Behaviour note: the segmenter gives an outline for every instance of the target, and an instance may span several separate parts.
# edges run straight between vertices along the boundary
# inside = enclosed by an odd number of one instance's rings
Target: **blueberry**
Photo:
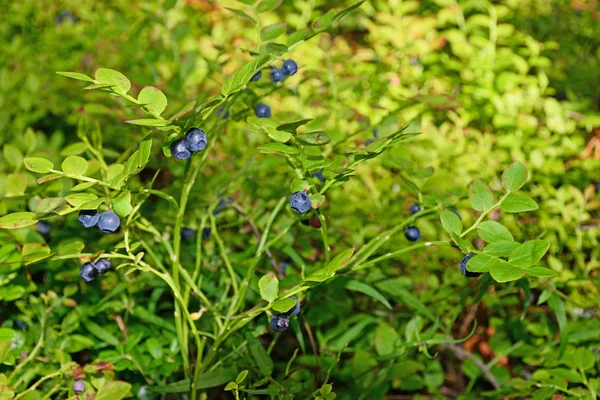
[[[208,240],[210,238],[211,234],[211,228],[210,228],[206,227],[208,228],[204,228],[202,232],[202,239],[204,240]]]
[[[260,72],[259,70],[251,79],[251,81],[257,81],[261,78],[262,74],[261,70]]]
[[[188,148],[186,147],[184,139],[178,139],[171,143],[170,148],[171,153],[173,157],[179,160],[186,160],[190,158],[192,154]]]
[[[201,151],[205,149],[207,145],[207,137],[205,133],[202,129],[196,128],[192,128],[188,130],[185,136],[185,146],[189,151],[193,152],[197,152]]]
[[[289,59],[284,61],[282,65],[282,69],[285,74],[286,75],[290,76],[294,75],[297,71],[298,70],[298,66],[296,62],[293,59]]]
[[[15,323],[16,328],[23,330],[26,330],[27,328],[27,327],[26,323],[19,319],[17,319],[16,318]]]
[[[36,224],[38,232],[43,235],[46,235],[50,233],[51,229],[51,224],[46,221],[40,221]]]
[[[421,234],[420,230],[416,227],[412,226],[407,228],[404,232],[406,239],[413,242],[419,240],[421,236]]]
[[[109,271],[111,267],[111,264],[109,260],[104,258],[99,260],[94,263],[94,266],[98,272],[99,275],[103,275]]]
[[[375,127],[375,129],[373,129],[372,133],[374,138],[378,138],[378,131]]]
[[[270,327],[276,332],[282,332],[286,330],[289,326],[289,319],[285,316],[273,315],[270,322]]]
[[[81,393],[85,391],[85,382],[82,380],[77,380],[73,382],[73,389],[76,394],[77,394]]]
[[[417,213],[422,210],[419,204],[414,204],[410,206],[409,210],[409,214],[412,215]]]
[[[267,105],[263,103],[259,103],[255,108],[255,113],[258,118],[270,118],[271,116],[271,108]]]
[[[468,261],[475,255],[472,253],[470,253],[465,256],[464,256],[460,262],[460,272],[465,276],[470,278],[473,277],[477,277],[481,275],[481,273],[473,272],[467,270],[467,265]]]
[[[304,192],[296,192],[291,195],[289,203],[292,210],[298,213],[304,213],[310,210],[311,206],[311,200],[309,196]]]
[[[90,228],[96,226],[99,220],[100,216],[100,215],[97,210],[83,210],[79,212],[78,221],[86,228]]]
[[[313,173],[311,176],[318,179],[322,183],[326,181],[325,177],[323,175],[323,170],[319,170],[319,171]]]
[[[59,25],[65,21],[70,21],[71,23],[75,23],[79,20],[68,10],[64,10],[66,11],[61,12],[54,20],[55,25]]]
[[[215,216],[221,213],[223,209],[233,202],[233,199],[230,197],[226,198],[228,199],[221,199],[215,208],[213,215],[215,215]]]
[[[80,271],[80,275],[86,282],[90,282],[91,281],[98,275],[98,271],[94,266],[92,263],[86,263],[81,267]]]
[[[190,240],[194,237],[197,232],[196,230],[188,228],[181,228],[180,230],[180,234],[181,238],[185,241],[189,241]]]
[[[117,214],[111,211],[101,213],[99,218],[98,225],[99,229],[103,232],[108,233],[116,232],[119,228],[120,224],[120,220]]]
[[[270,77],[273,83],[276,83],[283,82],[285,78],[285,74],[283,70],[275,68],[270,72]]]
[[[294,296],[289,297],[297,302],[296,303],[293,308],[288,311],[283,314],[288,317],[292,317],[298,315],[300,311],[300,303],[296,297]]]
[[[223,112],[224,111],[223,107],[220,107],[217,111],[216,115],[218,116],[216,117],[221,117],[221,119],[225,119],[228,118],[229,114],[229,110],[225,111],[224,115]]]

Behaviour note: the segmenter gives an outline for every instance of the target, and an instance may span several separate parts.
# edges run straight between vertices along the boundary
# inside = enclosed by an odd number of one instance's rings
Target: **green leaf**
[[[257,24],[257,22],[249,15],[244,11],[239,9],[233,8],[225,7],[226,9],[235,14],[249,20],[255,24]]]
[[[271,303],[277,298],[279,281],[274,275],[269,274],[262,277],[259,281],[259,285],[260,295],[262,299],[270,303]]]
[[[5,193],[3,193],[7,196],[20,196],[24,194],[26,190],[28,181],[26,174],[11,174],[6,177],[5,186]]]
[[[196,101],[194,100],[185,105],[181,110],[169,118],[169,121],[173,121],[178,119],[186,115],[191,112],[194,108]]]
[[[297,138],[299,141],[306,145],[319,146],[324,145],[330,143],[331,139],[325,132],[321,131],[313,132],[306,134],[298,135]]]
[[[476,272],[483,273],[489,272],[490,267],[495,259],[487,255],[476,255],[470,259],[467,264],[467,270],[472,272]]]
[[[125,121],[126,123],[136,125],[142,126],[159,127],[165,126],[168,124],[168,120],[153,119],[137,119],[133,120],[129,120]]]
[[[462,231],[462,222],[460,218],[454,213],[450,211],[446,210],[441,213],[440,217],[444,230],[449,233],[455,233],[456,235],[460,235]]]
[[[578,348],[572,355],[573,362],[578,369],[582,370],[586,370],[590,369],[594,366],[595,362],[595,358],[594,353],[585,348]]]
[[[195,389],[203,389],[210,388],[223,385],[234,379],[237,375],[237,369],[234,367],[230,368],[218,368],[212,371],[198,375],[198,384]]]
[[[80,320],[84,326],[91,334],[95,336],[102,341],[107,343],[113,346],[119,346],[120,342],[118,338],[116,337],[105,328],[86,318],[81,318]]]
[[[282,131],[291,132],[289,133],[295,134],[297,129],[301,126],[302,126],[312,121],[312,119],[302,119],[304,120],[300,120],[283,124],[279,125],[276,129]]]
[[[148,387],[149,390],[154,393],[182,393],[189,392],[191,387],[191,383],[190,379],[185,379],[180,381],[165,385],[155,386],[153,385]]]
[[[12,167],[17,167],[23,165],[23,157],[22,153],[19,148],[10,143],[3,146],[3,151],[4,157],[7,163]]]
[[[274,140],[281,143],[284,143],[290,140],[292,136],[289,132],[285,132],[276,130],[276,129],[264,127],[267,132],[269,137]]]
[[[264,13],[276,9],[282,2],[282,0],[264,0],[259,3],[257,7],[257,11],[260,13]]]
[[[64,148],[60,153],[61,156],[65,156],[78,155],[82,154],[86,151],[87,147],[87,145],[83,142],[76,142]]]
[[[46,159],[42,158],[33,157],[33,158],[24,158],[24,164],[27,169],[33,172],[42,173],[47,173],[51,171],[54,167],[53,163]]]
[[[316,30],[321,31],[325,30],[330,27],[333,23],[336,12],[334,9],[330,9],[315,22],[313,26]]]
[[[112,200],[112,204],[113,210],[118,216],[122,217],[126,217],[132,212],[133,208],[131,204],[131,195],[129,190],[124,190],[119,196]]]
[[[254,59],[246,64],[240,69],[234,72],[225,82],[222,88],[221,92],[224,97],[227,97],[232,94],[242,89],[249,81],[255,73],[258,64],[258,60]]]
[[[78,254],[83,250],[85,246],[83,242],[77,240],[67,243],[61,243],[61,244],[58,248],[57,254],[61,255],[65,255]]]
[[[69,156],[63,161],[62,165],[62,169],[65,173],[74,175],[79,176],[83,176],[87,170],[88,166],[87,162],[84,158],[77,156]]]
[[[405,288],[399,285],[396,281],[392,280],[388,280],[375,284],[379,289],[399,298],[408,306],[418,311],[420,314],[425,316],[431,320],[431,321],[436,322],[436,318],[430,310],[416,297]]]
[[[122,381],[110,381],[105,383],[98,391],[94,399],[97,400],[119,400],[123,399],[127,397],[131,397],[131,392],[132,385],[126,382]]]
[[[148,351],[153,358],[158,360],[162,358],[163,356],[163,350],[158,339],[152,337],[147,340],[146,339],[145,345],[148,350]]]
[[[292,155],[297,154],[300,152],[298,149],[281,143],[267,143],[269,144],[262,145],[258,147],[261,153],[268,154],[279,153]]]
[[[241,384],[246,378],[249,372],[248,370],[244,370],[240,372],[236,378],[235,381],[237,384]]]
[[[491,243],[501,241],[514,241],[512,234],[508,230],[508,229],[499,223],[494,221],[485,221],[478,226],[477,229],[479,235],[485,242]]]
[[[474,248],[474,247],[470,241],[462,238],[461,239],[460,235],[453,232],[451,232],[450,235],[453,241],[458,245],[460,250],[464,253],[472,252],[471,251],[475,249]]]
[[[559,274],[558,273],[548,268],[542,267],[531,267],[526,270],[527,274],[531,276],[540,277],[551,277],[556,276]]]
[[[503,186],[507,192],[511,192],[515,191],[519,189],[523,186],[527,179],[527,171],[525,166],[521,162],[517,161],[510,165],[504,172],[501,179]]]
[[[521,278],[524,273],[524,269],[523,269],[508,262],[498,259],[494,259],[494,262],[490,266],[489,272],[493,279],[500,283],[517,280]]]
[[[157,88],[152,86],[145,86],[140,92],[138,96],[138,101],[146,106],[155,112],[160,115],[165,109],[168,103],[168,101],[164,93]]]
[[[325,195],[323,195],[319,193],[314,193],[316,194],[310,194],[309,196],[311,200],[311,208],[316,209],[317,209],[323,205],[326,199]]]
[[[342,267],[346,264],[353,254],[355,250],[354,248],[350,248],[343,251],[339,254],[332,260],[329,262],[325,268],[325,274],[333,274]]]
[[[267,41],[275,39],[286,31],[287,25],[286,23],[280,22],[264,27],[261,32],[261,41]]]
[[[290,191],[291,193],[298,192],[305,192],[312,186],[306,181],[298,178],[294,178],[291,183],[290,186]]]
[[[31,212],[17,212],[0,217],[0,229],[12,229],[21,228],[33,225],[37,223],[39,219],[36,219],[35,214]]]
[[[296,302],[296,300],[290,298],[286,298],[284,299],[280,299],[272,303],[272,309],[280,313],[284,313],[290,310],[295,306]]]
[[[535,210],[538,209],[538,204],[532,199],[525,195],[511,194],[501,203],[500,207],[503,211],[511,213],[515,213]]]
[[[291,46],[299,42],[304,40],[309,36],[310,36],[312,32],[309,28],[304,28],[294,32],[288,36],[287,43],[288,46]]]
[[[116,180],[122,173],[124,169],[124,165],[122,164],[116,163],[108,166],[107,177],[107,183],[112,184],[116,181]]]
[[[95,78],[98,83],[102,85],[110,85],[115,92],[122,94],[126,94],[131,87],[131,83],[127,77],[121,73],[115,70],[104,68],[99,68],[95,73]]]
[[[77,207],[77,209],[82,210],[96,210],[104,203],[105,199],[103,198],[98,198],[98,199],[88,202],[85,203]]]
[[[548,304],[555,313],[558,322],[560,333],[560,342],[558,359],[562,358],[567,347],[569,339],[569,333],[567,320],[564,302],[556,293],[552,293],[552,295],[548,299]]]
[[[398,349],[399,343],[399,336],[396,330],[386,323],[381,321],[378,326],[375,332],[375,340],[374,338],[375,349],[378,355],[382,356],[385,355],[389,355],[396,352]]]
[[[95,195],[91,193],[77,193],[75,194],[66,195],[65,200],[72,206],[77,208],[84,204],[88,203],[99,198]]]
[[[115,184],[123,180],[125,180],[130,176],[135,174],[142,170],[144,166],[148,163],[151,151],[152,143],[152,138],[151,133],[144,138],[139,147],[137,151],[133,153],[126,163],[122,173],[117,180],[115,178]]]
[[[288,47],[285,45],[278,43],[273,43],[271,42],[266,45],[264,49],[265,51],[268,55],[277,57],[282,55],[286,53],[288,51]]]
[[[515,249],[521,245],[517,242],[511,241],[499,241],[488,244],[483,250],[483,252],[492,256],[499,257],[508,257],[514,249]]]
[[[496,202],[495,196],[489,186],[480,180],[475,180],[472,184],[469,191],[469,200],[472,208],[478,211],[484,211],[488,210],[494,206]]]
[[[273,370],[274,366],[273,362],[266,351],[256,337],[250,332],[246,332],[245,337],[252,356],[261,373],[265,376],[270,376]]]
[[[238,384],[235,382],[230,382],[225,386],[224,390],[226,391],[230,391],[235,389],[238,388]]]
[[[342,19],[350,13],[359,7],[363,4],[365,0],[363,0],[356,3],[354,5],[350,6],[343,10],[339,12],[334,16],[332,21],[334,25],[335,24],[336,24]]]
[[[365,283],[355,280],[349,280],[344,284],[344,288],[348,290],[359,292],[369,296],[377,300],[383,304],[389,309],[393,309],[388,301],[381,293],[371,286]]]
[[[60,197],[53,197],[51,198],[45,198],[40,201],[35,209],[35,213],[37,218],[43,218],[54,215],[59,214],[67,206],[67,202],[64,198]]]
[[[96,83],[96,81],[90,77],[86,75],[80,73],[74,72],[64,72],[60,71],[62,72],[56,72],[57,74],[74,79],[85,81],[92,83]]]
[[[534,265],[543,257],[550,247],[550,242],[543,240],[534,240],[526,242],[512,251],[509,257],[509,262],[522,268],[527,268]]]

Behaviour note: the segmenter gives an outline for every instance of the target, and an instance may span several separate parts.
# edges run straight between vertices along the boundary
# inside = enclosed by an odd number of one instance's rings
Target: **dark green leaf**
[[[249,347],[251,353],[253,358],[257,365],[262,375],[266,376],[270,376],[273,370],[274,366],[273,362],[266,351],[261,344],[252,333],[246,331],[245,337]]]
[[[321,146],[330,143],[331,139],[325,132],[321,131],[313,132],[306,134],[298,135],[296,139],[306,145]]]
[[[237,369],[234,367],[230,368],[218,368],[212,371],[205,373],[199,375],[197,389],[203,389],[210,388],[223,385],[230,381],[234,380],[237,375]]]
[[[180,381],[165,385],[155,386],[149,386],[149,390],[154,393],[182,393],[189,392],[191,387],[191,383],[190,379],[185,379]]]
[[[392,308],[388,301],[381,293],[371,286],[365,283],[355,280],[350,280],[345,283],[344,288],[348,290],[359,292],[367,295],[377,300],[383,304],[389,309],[391,310]]]
[[[285,45],[277,43],[268,43],[265,47],[265,51],[268,55],[275,56],[280,56],[287,52],[289,48]]]
[[[289,133],[295,134],[297,129],[301,126],[302,126],[312,121],[312,119],[305,119],[297,121],[296,121],[283,124],[279,125],[276,129],[282,131],[291,132]]]
[[[562,358],[566,349],[568,342],[569,338],[569,334],[566,314],[565,307],[563,300],[554,292],[548,299],[548,304],[555,313],[558,322],[560,333],[560,342],[558,359]]]

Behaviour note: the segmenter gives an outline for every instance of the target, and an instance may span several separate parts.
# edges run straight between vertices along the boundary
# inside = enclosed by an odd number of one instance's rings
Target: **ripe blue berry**
[[[181,228],[180,230],[180,234],[181,238],[185,241],[189,241],[190,240],[194,237],[197,232],[196,230],[188,228]]]
[[[82,380],[77,380],[73,382],[73,389],[76,394],[77,394],[81,393],[85,391],[85,382]]]
[[[420,211],[421,211],[421,208],[419,204],[414,204],[410,206],[409,210],[409,214],[411,215],[415,214]]]
[[[288,317],[292,317],[298,315],[300,311],[300,303],[296,297],[294,296],[289,297],[293,299],[297,302],[296,303],[293,308],[284,313],[284,315]]]
[[[421,234],[420,230],[416,227],[412,226],[407,228],[404,232],[406,239],[413,242],[419,240],[421,236]]]
[[[294,75],[297,71],[298,70],[298,66],[296,62],[293,59],[289,59],[284,61],[282,65],[282,69],[285,74],[286,75],[290,76]]]
[[[81,267],[80,271],[80,275],[86,282],[90,282],[91,281],[98,275],[98,271],[94,266],[92,263],[86,263]]]
[[[37,229],[40,234],[45,235],[49,234],[51,230],[51,224],[46,221],[38,221],[36,225]]]
[[[170,148],[171,153],[173,157],[179,160],[186,160],[190,158],[192,154],[188,148],[186,147],[184,139],[178,139],[171,143]]]
[[[96,226],[99,220],[100,216],[100,215],[97,210],[83,210],[79,212],[78,220],[82,224],[84,228],[90,228]]]
[[[103,275],[109,271],[111,267],[111,262],[107,259],[100,259],[94,263],[94,266],[98,272],[99,275]]]
[[[289,325],[289,320],[286,316],[273,315],[270,322],[270,327],[276,332],[282,332],[288,329]]]
[[[311,206],[311,200],[309,196],[304,192],[295,192],[291,195],[289,203],[292,210],[298,213],[304,213],[310,210]]]
[[[120,220],[117,214],[111,211],[101,213],[99,218],[98,225],[99,229],[103,232],[108,233],[116,232],[119,228],[120,224]]]
[[[259,70],[251,79],[251,81],[257,81],[261,78],[262,74],[261,70],[260,72]]]
[[[312,177],[316,178],[322,183],[326,181],[325,177],[323,175],[323,170],[320,170],[311,174]]]
[[[221,117],[221,119],[225,119],[228,118],[229,114],[229,110],[225,111],[224,115],[223,112],[224,111],[223,107],[220,107],[217,111],[216,115],[218,116],[216,117]]]
[[[270,72],[270,77],[273,83],[276,83],[283,82],[285,78],[285,74],[283,70],[275,68]]]
[[[202,129],[196,128],[192,128],[188,130],[185,136],[185,146],[189,151],[193,152],[197,152],[201,151],[205,149],[207,145],[207,137],[205,133]]]
[[[468,261],[475,255],[472,253],[470,253],[465,256],[464,256],[460,262],[460,271],[464,276],[469,277],[477,277],[481,275],[481,273],[473,272],[467,270],[467,265]]]
[[[255,107],[255,113],[258,118],[270,118],[271,116],[271,109],[268,105],[261,103]]]

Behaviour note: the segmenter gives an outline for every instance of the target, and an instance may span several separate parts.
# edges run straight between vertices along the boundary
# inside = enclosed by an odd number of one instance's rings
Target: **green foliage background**
[[[0,230],[0,399],[75,398],[71,383],[82,377],[97,399],[142,398],[320,398],[373,399],[405,395],[439,398],[595,398],[600,391],[599,247],[600,113],[600,12],[595,2],[519,0],[366,1],[335,24],[275,60],[295,59],[300,71],[277,87],[268,80],[269,63],[261,80],[222,96],[234,73],[269,51],[265,42],[289,44],[293,33],[310,26],[317,30],[353,1],[284,1],[275,9],[257,15],[253,1],[170,0],[153,2],[23,1],[4,3],[0,37],[0,217],[30,211],[53,225],[49,237],[36,232],[36,226]],[[39,202],[73,195],[77,180],[63,177],[40,184],[24,158],[45,158],[58,167],[71,155],[87,159],[87,178],[103,180],[106,165],[124,164],[153,133],[148,163],[115,191],[96,187],[83,192],[113,200],[127,188],[134,210],[124,233],[107,235],[80,227],[74,209]],[[492,273],[469,281],[457,269],[464,252],[475,251],[483,264],[485,235],[477,225],[493,221],[503,224],[517,243],[547,243],[548,254],[504,282]],[[162,117],[172,116],[195,100],[191,113],[161,126],[138,126],[124,121],[158,117],[122,96],[111,96],[104,90],[81,90],[88,84],[55,74],[66,70],[94,77],[98,68],[117,70],[128,77],[134,101],[144,86],[156,86],[169,100]],[[199,170],[182,217],[184,226],[195,229],[212,228],[212,237],[181,243],[181,266],[194,280],[198,293],[183,278],[150,273],[148,269],[170,264],[179,235],[176,224],[181,191],[194,168]],[[291,296],[290,288],[301,287],[302,312],[284,334],[267,330],[273,305],[258,279],[273,273],[279,278],[279,298]],[[527,167],[529,178],[518,194],[534,200],[540,207],[513,214],[489,199],[503,197],[502,173],[516,160]],[[196,123],[206,129],[212,148],[189,164],[172,159],[161,147]],[[327,228],[305,227],[286,205],[290,192],[310,186],[313,193],[325,189],[324,203],[316,211]],[[232,274],[241,283],[249,270],[249,293],[241,300],[239,316],[252,317],[210,355],[232,303]],[[145,253],[89,285],[78,278],[79,267],[91,256]],[[304,146],[302,141],[282,140],[277,125],[310,118],[297,132],[324,131],[332,141],[322,146]],[[174,297],[167,276],[187,293],[190,315],[203,340],[198,347],[186,321],[174,316]],[[274,124],[253,118],[252,109],[260,101],[272,106]],[[414,249],[399,228],[415,223],[424,236]],[[302,150],[301,167],[291,168],[283,152]],[[282,35],[259,42],[259,31],[268,26]],[[222,121],[214,115],[217,107],[231,107],[231,118]],[[418,219],[408,215],[408,207],[417,202],[425,209]],[[234,201],[218,215],[212,215],[222,198]],[[309,175],[325,166],[325,185]],[[468,194],[471,187],[480,188],[478,200]],[[463,219],[457,222],[448,210],[457,210]],[[195,360],[201,346],[207,359]],[[255,232],[269,236],[262,245]],[[338,273],[329,260],[340,261]],[[353,171],[341,171],[356,160]],[[180,329],[190,338],[182,343]]]

